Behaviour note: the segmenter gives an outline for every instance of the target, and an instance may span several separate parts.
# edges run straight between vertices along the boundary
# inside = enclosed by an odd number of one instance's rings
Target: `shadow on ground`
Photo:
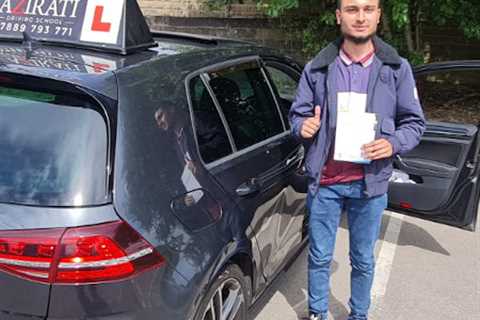
[[[275,294],[280,293],[285,299],[296,314],[298,319],[307,319],[308,314],[307,279],[307,261],[308,251],[306,248],[291,266],[277,277],[272,284],[255,304],[250,311],[250,320],[254,320],[260,313],[269,301],[273,298]],[[336,297],[330,294],[330,303],[329,310],[335,320],[345,320],[348,315],[348,309]],[[338,269],[338,263],[334,260],[332,263],[331,274],[335,273]]]
[[[427,231],[419,226],[406,221],[401,221],[393,216],[386,214],[383,217],[380,235],[380,240],[390,241],[385,238],[387,226],[391,223],[401,223],[401,231],[398,240],[395,244],[399,246],[411,246],[443,255],[450,256],[450,253]],[[348,230],[348,223],[345,215],[342,216],[340,227],[344,229]]]

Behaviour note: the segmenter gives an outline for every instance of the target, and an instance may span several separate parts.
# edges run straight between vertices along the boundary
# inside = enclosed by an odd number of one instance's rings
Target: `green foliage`
[[[336,34],[335,29],[336,31],[336,19],[335,15],[333,11],[325,11],[317,18],[313,18],[309,19],[308,24],[304,27],[302,41],[303,39],[303,46],[302,51],[306,56],[311,57],[313,56],[329,43]]]
[[[415,52],[407,52],[405,55],[405,56],[409,61],[412,65],[418,65],[422,64],[426,62],[423,53],[418,52],[414,51]]]
[[[480,4],[478,3],[474,4],[474,1],[461,1],[463,0],[457,2],[459,7],[454,16],[455,16],[456,20],[460,22],[459,26],[463,31],[466,36],[472,39],[480,39]]]
[[[397,29],[401,29],[405,27],[408,23],[409,19],[409,1],[407,0],[395,0],[391,1],[388,1],[388,4],[384,7],[389,9],[386,10],[390,10],[392,21]],[[384,11],[387,13],[390,11]]]
[[[300,7],[299,6],[299,0],[258,0],[257,3],[258,8],[266,12],[266,14],[272,17],[277,17],[289,10]]]

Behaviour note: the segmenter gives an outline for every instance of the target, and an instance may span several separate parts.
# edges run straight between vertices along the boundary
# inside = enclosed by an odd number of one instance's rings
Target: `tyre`
[[[250,301],[251,292],[248,277],[245,277],[241,270],[237,265],[232,264],[227,266],[217,279],[212,284],[203,298],[201,303],[196,313],[195,320],[246,320],[248,308]]]

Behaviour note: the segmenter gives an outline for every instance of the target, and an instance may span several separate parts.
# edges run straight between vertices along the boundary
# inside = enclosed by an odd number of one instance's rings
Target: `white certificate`
[[[377,122],[375,113],[357,112],[342,112],[338,112],[334,156],[334,160],[339,161],[354,162],[352,163],[366,164],[370,163],[370,160],[363,158],[361,147],[365,144],[369,143],[375,140],[376,126]]]
[[[338,105],[337,106],[338,112],[364,113],[366,111],[367,99],[367,94],[363,94],[354,92],[339,92],[337,96],[337,101]]]

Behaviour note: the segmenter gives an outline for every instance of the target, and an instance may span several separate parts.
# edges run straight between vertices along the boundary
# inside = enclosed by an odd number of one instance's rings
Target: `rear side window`
[[[282,120],[269,86],[261,70],[256,62],[252,62],[209,73],[210,79],[209,83],[221,107],[227,121],[238,151],[274,136],[284,131]]]
[[[200,77],[196,77],[190,81],[190,93],[194,117],[195,128],[199,147],[200,153],[204,162],[209,163],[231,154],[232,150],[226,131],[214,102],[203,82]]]
[[[276,88],[278,93],[279,97],[284,100],[291,104],[294,100],[297,88],[298,82],[298,76],[294,78],[294,77],[280,68],[271,66],[267,66],[267,69]]]
[[[95,110],[91,98],[70,93],[56,93],[31,89],[27,90],[0,85],[0,202],[5,203],[46,206],[79,206],[103,204],[107,198],[107,128],[105,120],[99,112]]]
[[[277,64],[267,65],[267,70],[274,87],[277,96],[277,100],[280,106],[281,111],[283,116],[288,124],[288,114],[295,97],[300,75],[294,71],[290,68],[285,66],[281,66]]]

